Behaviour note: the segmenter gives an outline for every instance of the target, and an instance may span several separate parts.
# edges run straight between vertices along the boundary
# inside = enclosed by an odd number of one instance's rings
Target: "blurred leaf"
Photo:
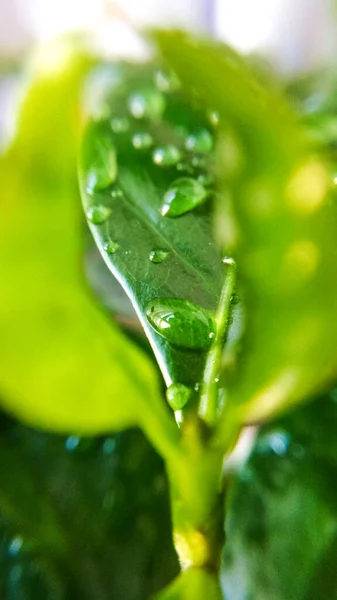
[[[166,590],[157,596],[156,596],[154,600],[194,600],[204,598],[210,600],[222,600],[222,595],[218,583],[217,578],[214,574],[209,573],[205,570],[195,568],[191,568],[183,572]]]
[[[218,111],[224,123],[229,119],[235,125],[241,151],[241,170],[233,181],[227,176],[225,159],[226,133],[219,145],[219,169],[224,193],[218,204],[218,230],[225,247],[236,259],[246,307],[246,327],[236,370],[225,374],[230,402],[239,408],[239,418],[247,422],[261,419],[309,396],[333,380],[337,367],[335,344],[337,333],[337,216],[331,192],[332,184],[329,168],[322,158],[314,153],[309,143],[304,144],[306,133],[300,126],[281,95],[257,83],[241,58],[226,47],[192,39],[184,35],[164,32],[156,35],[156,39],[165,57],[182,81],[187,93],[192,90],[207,107]]]
[[[327,395],[297,411],[290,417],[262,430],[247,464],[234,478],[227,510],[227,543],[225,547],[222,580],[226,600],[304,600],[337,599],[337,590],[334,565],[337,559],[337,495],[335,483],[337,474],[337,450],[335,433],[337,425],[337,402]]]
[[[150,364],[138,350],[130,345],[87,296],[80,268],[81,254],[81,227],[80,204],[76,192],[76,153],[80,119],[79,94],[89,66],[88,60],[75,53],[73,57],[61,45],[61,63],[50,63],[45,55],[45,67],[28,90],[19,118],[17,135],[11,151],[2,160],[0,165],[2,186],[2,217],[0,227],[1,274],[2,292],[0,303],[0,332],[1,338],[0,383],[3,406],[24,421],[51,430],[91,433],[119,428],[141,422],[149,414],[149,422],[167,418],[158,393],[156,376]],[[170,420],[167,427],[169,436]]]
[[[122,285],[132,301],[153,348],[167,384],[173,380],[193,386],[201,378],[206,352],[185,348],[183,342],[179,345],[172,344],[153,329],[146,318],[146,308],[152,299],[185,299],[212,311],[216,309],[224,275],[220,254],[213,242],[211,220],[213,187],[196,181],[196,177],[211,179],[213,158],[212,147],[215,134],[204,112],[186,102],[169,77],[143,64],[141,68],[120,66],[118,84],[114,70],[110,90],[104,104],[104,119],[92,122],[86,131],[82,153],[81,183],[83,200],[95,240],[109,268]],[[191,176],[208,199],[201,206],[176,218],[165,217],[160,214],[164,196],[174,180]],[[165,77],[165,92],[159,78],[159,89],[154,86],[159,77]],[[162,258],[151,260],[152,252],[162,252]],[[106,211],[102,217],[95,215],[94,210]],[[117,165],[115,174],[114,160]]]
[[[8,532],[2,541],[0,552],[0,581],[4,583],[3,599],[37,600],[57,597],[72,600],[97,598],[104,600],[113,597],[128,600],[147,600],[150,594],[166,585],[177,572],[177,560],[172,543],[167,482],[162,462],[139,431],[135,430],[107,437],[86,438],[51,436],[14,424],[3,438],[0,452],[6,461],[0,481],[0,521],[7,524]],[[44,590],[45,596],[38,594],[39,585]],[[6,443],[7,453],[2,452]],[[59,596],[53,596],[59,589]]]

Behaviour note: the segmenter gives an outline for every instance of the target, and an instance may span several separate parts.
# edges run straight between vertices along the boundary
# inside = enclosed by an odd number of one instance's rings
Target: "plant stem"
[[[236,280],[236,264],[232,258],[227,258],[223,260],[227,266],[227,270],[224,284],[221,293],[218,310],[215,318],[216,330],[215,338],[207,358],[204,373],[199,409],[199,416],[210,426],[214,426],[217,419],[217,410],[218,406],[217,397],[217,378],[219,374],[223,349],[223,344],[228,331],[231,300],[235,288]]]

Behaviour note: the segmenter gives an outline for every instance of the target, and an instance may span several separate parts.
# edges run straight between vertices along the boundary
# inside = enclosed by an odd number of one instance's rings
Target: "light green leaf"
[[[328,164],[306,140],[306,132],[302,130],[281,94],[259,84],[241,58],[226,47],[192,39],[187,36],[164,32],[155,36],[164,56],[183,82],[187,94],[192,93],[208,107],[218,111],[223,123],[232,122],[241,150],[241,168],[232,181],[226,171],[228,146],[225,132],[219,146],[219,172],[223,180],[222,189],[225,193],[219,202],[217,228],[223,244],[237,261],[239,279],[245,303],[246,327],[236,369],[223,373],[229,401],[239,412],[238,418],[245,422],[259,420],[302,400],[329,383],[337,371],[337,359],[335,348],[337,332],[337,215],[331,190],[332,182]]]
[[[174,438],[175,429],[162,407],[156,376],[152,366],[142,353],[128,343],[118,330],[97,307],[86,291],[81,270],[81,207],[76,191],[76,152],[80,121],[79,96],[84,77],[88,70],[88,61],[77,55],[70,59],[68,51],[68,60],[52,67],[40,73],[29,89],[19,117],[17,137],[10,152],[1,161],[2,202],[0,230],[0,250],[2,257],[0,272],[2,291],[0,302],[0,384],[3,406],[20,419],[35,426],[57,431],[91,433],[129,426],[146,420],[149,427],[158,419],[164,423],[168,420],[168,437],[171,425]]]
[[[205,570],[195,568],[191,568],[186,571],[183,571],[179,577],[163,592],[156,596],[153,600],[198,600],[202,598],[209,600],[222,600],[223,598],[216,575],[209,573]]]

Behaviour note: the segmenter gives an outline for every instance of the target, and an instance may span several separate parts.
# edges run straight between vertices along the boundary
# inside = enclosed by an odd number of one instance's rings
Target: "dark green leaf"
[[[95,240],[108,266],[127,292],[132,301],[153,348],[167,383],[175,381],[191,385],[200,379],[205,359],[204,348],[194,349],[183,337],[167,339],[152,327],[146,315],[146,310],[153,300],[186,300],[212,313],[216,310],[224,274],[220,254],[213,242],[211,216],[213,200],[211,190],[205,183],[197,182],[197,177],[205,178],[212,168],[213,154],[211,150],[214,136],[211,125],[204,113],[188,103],[176,88],[162,91],[155,87],[156,71],[151,68],[132,68],[124,66],[119,69],[119,85],[113,86],[105,101],[104,119],[90,123],[85,135],[82,154],[81,184],[83,201]],[[197,186],[201,205],[193,210],[186,195],[192,193],[190,187],[181,191],[185,214],[177,217],[163,216],[167,193],[176,195],[176,187],[171,188],[175,180],[187,181]],[[112,155],[117,157],[117,175],[110,176],[109,184],[104,191],[94,180],[93,173],[99,152],[105,154],[105,163],[107,170]],[[116,79],[116,70],[113,70],[113,83]],[[100,178],[104,179],[100,163]],[[110,138],[110,148],[105,144]],[[105,140],[100,149],[100,140]]]
[[[296,411],[291,417],[262,430],[246,466],[235,476],[227,509],[227,542],[225,546],[222,582],[227,600],[304,600],[337,599],[335,569],[331,566],[336,564],[337,517],[336,504],[337,449],[336,445],[337,409],[336,401],[329,396],[320,398],[306,407]]]
[[[0,587],[4,583],[3,600],[34,600],[59,599],[70,600],[99,598],[103,600],[113,597],[129,600],[147,600],[150,595],[168,583],[177,572],[177,561],[172,542],[167,483],[162,462],[139,431],[134,430],[108,437],[94,438],[61,437],[42,434],[14,423],[2,437],[0,442],[3,467],[0,480],[0,523],[3,534],[0,550]],[[41,596],[39,590],[41,586],[46,594]]]

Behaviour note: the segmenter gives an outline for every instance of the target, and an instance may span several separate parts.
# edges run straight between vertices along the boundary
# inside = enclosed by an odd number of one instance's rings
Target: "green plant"
[[[307,114],[295,86],[286,92],[227,47],[173,32],[152,35],[158,55],[151,64],[138,66],[128,64],[96,66],[86,86],[97,93],[80,147],[80,187],[85,213],[96,244],[110,272],[97,259],[91,238],[85,239],[86,269],[107,314],[88,296],[78,263],[83,253],[80,206],[73,169],[78,155],[80,91],[94,61],[81,53],[55,74],[38,76],[22,107],[16,139],[0,165],[6,195],[0,240],[1,251],[8,258],[0,273],[6,290],[0,302],[1,357],[0,378],[3,407],[29,426],[69,435],[70,450],[84,446],[86,436],[110,436],[112,432],[139,426],[164,460],[169,481],[174,543],[183,571],[157,598],[165,600],[260,598],[307,600],[321,597],[323,579],[329,598],[337,598],[337,588],[327,573],[335,555],[337,516],[327,482],[337,472],[332,430],[336,414],[333,397],[321,395],[332,387],[337,370],[335,343],[337,331],[337,265],[334,251],[337,229],[333,169],[335,150],[326,123],[335,121],[329,92],[316,112]],[[39,511],[46,518],[35,534],[35,553],[46,556],[48,578],[60,582],[55,597],[98,594],[102,598],[125,593],[111,584],[106,563],[92,556],[109,547],[109,560],[116,560],[106,533],[111,515],[97,514],[95,525],[88,522],[95,508],[88,485],[83,495],[83,514],[74,532],[68,535],[70,509],[55,519],[48,497]],[[31,537],[32,518],[19,511],[5,472],[0,504],[5,521]],[[244,429],[251,425],[262,428],[249,461],[233,476],[226,467]],[[20,433],[23,455],[7,440],[4,448],[19,479],[22,461],[34,461],[37,455],[23,441],[42,434]],[[168,574],[137,597],[145,597],[168,582],[177,569],[167,541]],[[165,404],[156,367],[143,335],[145,330],[167,387]],[[87,562],[101,565],[89,585],[82,581]],[[75,540],[77,553],[87,521],[89,533],[78,561],[70,559]],[[143,329],[137,328],[136,316],[123,295],[116,296],[116,278],[130,298]],[[83,466],[102,439],[90,439],[82,458]],[[287,536],[278,535],[285,519],[294,530],[293,545]],[[109,310],[126,327],[128,337],[108,318]],[[27,502],[35,503],[34,483],[28,483]],[[294,407],[320,395],[319,399],[303,409]],[[316,433],[306,438],[307,429]]]

